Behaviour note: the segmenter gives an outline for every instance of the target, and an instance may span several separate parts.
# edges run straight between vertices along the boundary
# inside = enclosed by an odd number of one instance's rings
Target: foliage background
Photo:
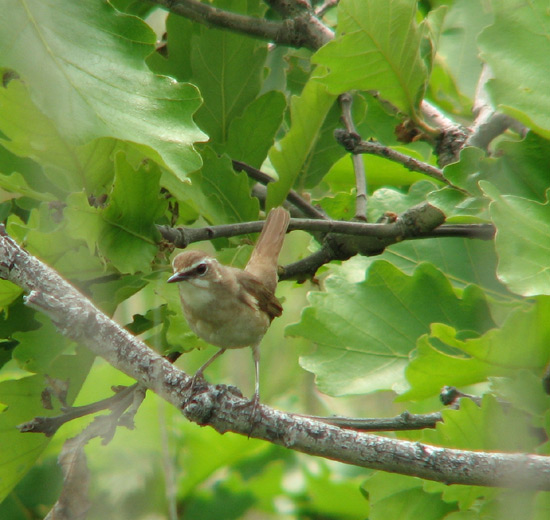
[[[291,187],[308,195],[334,219],[352,218],[356,187],[350,157],[334,141],[333,130],[341,125],[336,95],[355,89],[354,116],[359,134],[435,165],[434,147],[426,142],[399,143],[393,130],[405,117],[424,127],[420,104],[424,98],[467,127],[483,62],[491,66],[493,77],[485,86],[492,105],[528,127],[525,137],[510,130],[491,143],[490,151],[468,146],[443,174],[467,193],[451,189],[379,157],[364,155],[370,195],[367,215],[372,223],[385,211],[399,212],[426,200],[444,210],[448,223],[494,223],[497,233],[494,242],[452,237],[405,241],[374,257],[359,257],[321,269],[321,284],[284,282],[278,287],[286,310],[269,331],[262,348],[262,401],[285,410],[357,416],[393,415],[406,409],[418,413],[442,409],[437,397],[442,385],[454,385],[483,396],[482,405],[465,402],[459,410],[444,410],[445,422],[432,431],[399,433],[399,437],[466,449],[548,453],[549,401],[539,381],[549,357],[550,211],[548,207],[550,114],[545,86],[550,83],[550,17],[545,0],[499,0],[411,1],[342,0],[323,20],[336,28],[336,38],[314,54],[310,50],[268,46],[267,42],[197,24],[171,14],[165,20],[152,4],[126,1],[9,0],[0,19],[0,156],[1,216],[11,236],[70,280],[106,312],[145,337],[157,351],[204,349],[186,354],[178,363],[192,373],[212,352],[187,331],[174,288],[166,284],[171,248],[161,241],[156,225],[224,224],[258,219],[260,208],[245,174],[233,172],[230,157],[264,169],[281,179],[268,189],[268,205],[280,204]],[[312,458],[231,434],[221,435],[190,423],[150,394],[130,431],[121,428],[108,446],[93,441],[87,448],[91,476],[91,518],[410,518],[463,520],[549,517],[550,494],[436,484],[411,477],[366,471]],[[80,431],[87,419],[66,425],[52,440],[16,431],[15,425],[47,412],[40,399],[46,376],[70,380],[70,400],[82,404],[109,396],[111,386],[131,381],[63,338],[46,318],[24,306],[20,289],[2,280],[0,287],[2,313],[0,353],[0,518],[42,518],[58,497],[63,478],[55,460],[64,440]],[[253,377],[249,351],[229,353],[207,373],[210,381],[236,384],[250,394]],[[239,237],[197,246],[215,248],[224,261],[244,266],[253,237]],[[308,256],[319,245],[303,231],[289,234],[281,260],[286,263]],[[258,0],[215,0],[218,7],[274,20],[278,16]],[[155,51],[166,26],[168,53]],[[401,110],[392,113],[380,98]]]

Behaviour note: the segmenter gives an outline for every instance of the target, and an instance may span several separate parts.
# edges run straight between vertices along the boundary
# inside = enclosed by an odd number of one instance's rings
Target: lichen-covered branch
[[[0,236],[0,276],[18,285],[28,292],[26,303],[46,314],[54,321],[61,333],[83,345],[181,410],[187,418],[202,425],[209,425],[221,432],[232,431],[284,446],[297,451],[363,467],[399,473],[447,483],[550,490],[550,458],[531,454],[489,453],[464,451],[387,438],[365,433],[347,430],[311,419],[302,418],[261,405],[262,419],[251,427],[249,407],[245,406],[247,402],[234,388],[204,384],[190,392],[190,377],[133,336],[100,311],[93,304],[53,270],[21,248],[17,243],[3,232]]]

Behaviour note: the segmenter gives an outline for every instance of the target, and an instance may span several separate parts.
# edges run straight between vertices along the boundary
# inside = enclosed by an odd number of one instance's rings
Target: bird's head
[[[167,280],[168,283],[183,282],[188,282],[197,287],[207,287],[212,283],[218,281],[221,275],[220,270],[221,265],[214,257],[204,252],[196,250],[191,250],[180,253],[173,259],[173,270],[174,274]]]

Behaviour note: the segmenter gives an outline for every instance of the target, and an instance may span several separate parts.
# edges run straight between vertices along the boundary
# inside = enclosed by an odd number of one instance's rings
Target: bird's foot
[[[195,375],[191,377],[189,386],[189,390],[192,394],[194,392],[196,387],[200,387],[201,384],[205,383],[205,379],[201,370],[198,370],[195,374]]]
[[[261,409],[261,405],[259,395],[255,394],[251,400],[245,402],[238,407],[246,408],[251,407],[250,416],[250,428],[248,432],[248,437],[250,437],[256,426],[261,422],[263,417]]]

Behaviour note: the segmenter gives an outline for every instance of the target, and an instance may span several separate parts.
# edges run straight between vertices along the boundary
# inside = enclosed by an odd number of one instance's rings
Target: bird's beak
[[[170,277],[168,278],[167,283],[173,283],[183,281],[187,279],[188,277],[187,273],[183,272],[177,272]]]

